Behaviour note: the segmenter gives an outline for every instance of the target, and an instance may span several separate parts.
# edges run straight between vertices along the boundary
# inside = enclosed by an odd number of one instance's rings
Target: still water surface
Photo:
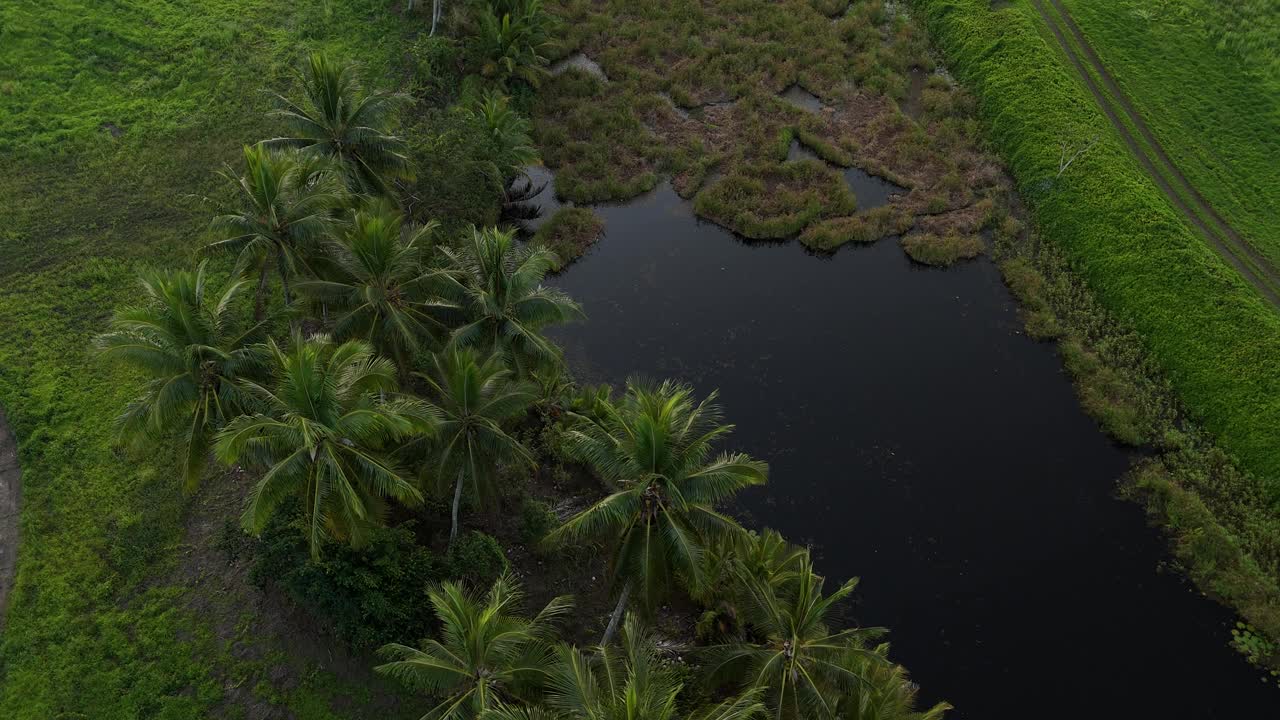
[[[860,624],[890,626],[894,657],[909,667],[929,701],[944,698],[955,705],[954,719],[1276,718],[1280,695],[1227,646],[1232,617],[1173,573],[1157,571],[1167,552],[1137,506],[1113,498],[1115,484],[1128,460],[1080,410],[1053,348],[1022,336],[1016,308],[993,265],[985,259],[941,271],[913,265],[892,239],[818,258],[790,244],[749,244],[693,215],[690,206],[665,185],[627,205],[596,208],[606,222],[606,238],[554,282],[584,304],[589,321],[555,332],[580,380],[620,382],[629,375],[682,378],[704,393],[719,388],[728,418],[738,425],[729,445],[771,462],[771,484],[748,494],[743,503],[753,524],[775,527],[794,542],[811,545],[830,586],[854,574],[862,578],[856,614]]]

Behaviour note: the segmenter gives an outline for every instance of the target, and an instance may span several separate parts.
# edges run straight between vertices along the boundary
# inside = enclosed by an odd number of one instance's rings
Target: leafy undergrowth
[[[289,707],[299,718],[331,718],[336,697],[355,708],[370,694],[309,664],[277,672],[281,637],[254,637],[238,621],[244,608],[228,607],[220,620],[192,609],[193,590],[176,579],[195,548],[185,540],[187,522],[199,513],[198,500],[183,498],[172,476],[173,458],[166,452],[140,456],[117,448],[112,421],[137,385],[136,377],[91,355],[88,340],[102,329],[111,309],[136,299],[139,268],[187,265],[202,238],[212,210],[203,197],[221,198],[225,187],[215,171],[238,157],[240,145],[269,135],[267,86],[287,87],[291,70],[307,51],[321,47],[365,61],[369,73],[385,77],[401,52],[401,23],[380,0],[288,6],[248,0],[203,3],[139,1],[101,6],[67,2],[8,4],[0,11],[4,51],[0,56],[0,152],[8,159],[0,184],[6,200],[6,223],[0,241],[0,400],[19,439],[24,486],[19,567],[0,653],[0,716],[17,719],[241,716],[264,703]]]

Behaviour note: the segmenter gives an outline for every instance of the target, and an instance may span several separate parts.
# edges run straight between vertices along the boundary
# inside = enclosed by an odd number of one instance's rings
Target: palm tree
[[[480,14],[477,38],[482,56],[481,75],[494,80],[504,86],[513,78],[524,81],[536,89],[547,72],[548,59],[546,55],[551,47],[551,16],[543,10],[541,0],[516,0],[512,2],[496,2],[491,4],[490,12]]]
[[[211,227],[219,239],[205,247],[206,251],[225,251],[237,254],[236,269],[238,273],[259,272],[254,319],[262,320],[264,314],[268,274],[273,263],[281,281],[286,305],[292,301],[288,280],[302,271],[309,272],[309,260],[334,228],[333,212],[342,202],[340,189],[333,181],[327,164],[288,153],[272,152],[261,145],[244,147],[246,174],[240,177],[226,176],[236,185],[241,207],[236,211],[216,216]]]
[[[713,543],[704,556],[704,570],[705,586],[696,599],[707,608],[698,622],[698,634],[702,637],[723,637],[737,631],[740,626],[741,608],[744,604],[738,574],[743,573],[757,579],[773,588],[780,595],[792,592],[803,561],[808,555],[808,550],[790,545],[780,533],[768,528],[761,533],[752,532],[734,535]]]
[[[652,608],[679,578],[695,593],[703,587],[702,558],[710,542],[743,531],[734,520],[715,509],[746,487],[766,482],[767,465],[738,452],[711,457],[713,443],[729,433],[733,426],[724,424],[713,394],[695,405],[690,387],[668,381],[655,388],[628,381],[626,393],[617,406],[606,405],[599,420],[582,419],[569,434],[570,451],[593,466],[616,489],[612,494],[567,521],[546,538],[552,545],[596,539],[612,544],[612,582],[622,585],[619,598],[601,644],[607,644],[635,586],[639,585],[646,608]]]
[[[349,190],[354,193],[390,195],[390,179],[407,178],[411,175],[404,140],[389,133],[389,125],[393,114],[407,99],[405,95],[375,91],[366,93],[357,76],[357,66],[353,63],[334,61],[320,53],[311,54],[300,79],[304,96],[299,103],[277,94],[281,107],[274,115],[284,118],[292,135],[264,141],[269,147],[296,148],[308,156],[330,158],[342,164]]]
[[[557,625],[573,610],[570,596],[553,598],[533,619],[524,619],[516,614],[523,593],[509,577],[499,577],[483,597],[474,597],[452,582],[430,590],[427,596],[441,623],[440,640],[424,640],[421,648],[389,643],[378,651],[390,661],[375,668],[377,672],[395,677],[440,699],[439,703],[424,715],[422,720],[470,720],[506,701],[530,698],[531,692],[542,685],[554,661],[553,645]]]
[[[440,484],[454,478],[450,543],[456,538],[459,526],[458,517],[464,486],[470,485],[481,501],[496,495],[494,477],[498,464],[506,462],[534,466],[533,457],[523,445],[503,429],[503,423],[526,412],[537,395],[528,383],[513,380],[511,373],[495,355],[480,361],[474,352],[451,346],[433,356],[433,373],[421,375],[428,384],[436,410],[441,419],[435,443],[438,460],[436,477]]]
[[[834,606],[852,593],[858,581],[852,578],[830,595],[822,595],[823,578],[814,574],[808,554],[802,556],[792,592],[782,593],[769,582],[739,569],[736,578],[747,601],[746,620],[750,630],[746,636],[708,649],[707,673],[712,682],[741,681],[745,688],[761,690],[771,713],[777,718],[834,718],[843,696],[868,683],[865,660],[882,661],[882,656],[865,648],[864,642],[880,630],[852,628],[833,632],[827,625]]]
[[[509,99],[500,92],[490,91],[479,98],[471,112],[475,123],[484,130],[488,147],[481,162],[485,172],[494,182],[497,189],[506,195],[511,187],[512,181],[522,173],[524,168],[536,162],[538,158],[537,150],[532,146],[530,122],[509,106]]]
[[[295,497],[301,506],[312,556],[317,558],[324,541],[333,538],[359,545],[365,528],[379,520],[386,497],[411,504],[421,500],[420,493],[383,451],[390,442],[430,433],[436,421],[431,408],[417,399],[384,397],[397,386],[392,362],[376,356],[367,342],[351,341],[337,345],[321,334],[307,339],[296,332],[289,348],[281,348],[272,339],[265,347],[272,361],[271,387],[243,380],[242,387],[262,402],[265,411],[236,418],[216,438],[216,456],[226,464],[242,463],[266,470],[250,494],[242,522],[249,531],[259,533],[282,502]]]
[[[408,383],[410,360],[435,331],[442,331],[443,325],[432,316],[433,303],[425,288],[422,260],[427,247],[426,240],[436,227],[435,222],[418,228],[404,236],[402,232],[402,217],[385,206],[355,213],[351,226],[329,247],[333,265],[328,274],[330,279],[312,279],[298,283],[298,291],[337,309],[333,330],[338,339],[359,338],[371,342],[378,351],[396,362],[402,383]]]
[[[105,356],[121,359],[150,376],[142,395],[130,403],[118,420],[123,436],[134,441],[145,441],[181,429],[183,449],[182,473],[186,490],[193,490],[206,466],[212,434],[244,407],[235,381],[258,367],[257,354],[249,342],[261,327],[258,323],[243,331],[236,330],[231,318],[231,307],[245,283],[233,281],[214,298],[206,298],[206,264],[202,262],[194,274],[188,271],[150,272],[141,276],[145,305],[116,311],[111,323],[111,331],[96,338],[96,345]]]
[[[870,656],[863,654],[852,655],[845,659],[865,681],[843,695],[840,700],[837,715],[842,720],[940,720],[951,707],[948,703],[940,702],[923,712],[915,710],[918,687],[909,680],[903,667],[887,660],[888,645],[882,644],[874,648]]]
[[[562,646],[558,651],[558,661],[548,683],[547,704],[558,716],[574,720],[675,720],[682,717],[676,702],[683,685],[672,664],[662,658],[655,642],[643,629],[636,615],[629,613],[622,631],[619,649],[603,643],[591,656],[574,647]],[[749,691],[693,714],[691,720],[747,720],[762,714],[763,708],[756,691]]]
[[[489,228],[483,230],[473,229],[470,241],[460,249],[442,248],[448,260],[446,268],[432,273],[433,287],[460,322],[453,333],[454,342],[462,346],[476,347],[483,353],[501,353],[519,375],[523,376],[539,366],[559,361],[560,349],[541,334],[546,327],[582,317],[581,308],[561,291],[541,285],[547,272],[559,265],[556,256],[546,249],[522,247],[516,243],[514,232]]]

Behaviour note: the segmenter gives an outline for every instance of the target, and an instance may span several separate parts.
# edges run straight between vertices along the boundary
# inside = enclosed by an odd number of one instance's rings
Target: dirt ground
[[[0,630],[4,629],[8,595],[15,579],[16,561],[19,544],[19,519],[18,514],[21,489],[21,474],[17,454],[17,442],[8,425],[3,410],[0,410]]]

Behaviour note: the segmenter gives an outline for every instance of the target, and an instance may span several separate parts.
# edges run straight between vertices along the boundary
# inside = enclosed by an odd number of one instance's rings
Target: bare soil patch
[[[9,593],[15,580],[17,555],[19,544],[19,509],[21,490],[21,471],[18,460],[16,439],[8,425],[4,412],[0,408],[0,629],[4,628]]]

